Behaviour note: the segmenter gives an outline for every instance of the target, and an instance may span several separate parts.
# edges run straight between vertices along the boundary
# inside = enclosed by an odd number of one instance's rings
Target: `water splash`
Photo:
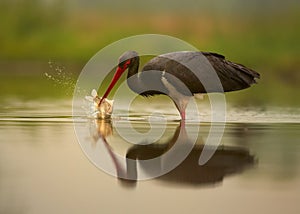
[[[70,71],[66,70],[65,66],[57,64],[57,63],[50,60],[48,62],[50,70],[49,71],[44,73],[45,77],[53,82],[55,86],[61,87],[65,94],[69,96],[73,94],[74,89],[77,82],[77,80],[74,76]]]
[[[100,104],[101,97],[99,97],[97,92],[94,88],[91,93],[91,96],[85,96],[85,101],[87,101],[87,104],[88,108],[85,108],[87,113],[87,116],[91,118],[106,119],[110,118],[112,114],[113,110],[113,100],[109,100],[105,98],[104,99],[102,103]]]

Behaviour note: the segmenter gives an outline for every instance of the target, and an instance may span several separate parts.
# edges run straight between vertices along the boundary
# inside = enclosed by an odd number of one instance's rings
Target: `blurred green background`
[[[73,96],[63,91],[72,89],[71,84],[66,84],[64,89],[61,84],[55,84],[46,77],[45,73],[53,73],[60,66],[64,67],[63,72],[64,77],[69,83],[76,78],[85,64],[98,50],[115,41],[132,35],[149,33],[170,35],[186,41],[201,50],[216,52],[224,55],[232,61],[238,62],[256,70],[262,75],[259,84],[244,91],[229,93],[227,97],[228,101],[234,105],[255,106],[285,106],[298,107],[300,103],[299,95],[300,83],[299,61],[300,51],[300,2],[296,0],[287,0],[283,1],[275,0],[252,1],[230,0],[225,1],[219,0],[202,1],[190,0],[141,1],[137,0],[128,1],[104,0],[96,1],[72,0],[0,0],[0,100],[6,100],[11,98],[26,99],[51,98],[55,99]]]

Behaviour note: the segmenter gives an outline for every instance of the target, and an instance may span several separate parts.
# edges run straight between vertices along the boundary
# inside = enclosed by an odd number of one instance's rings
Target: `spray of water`
[[[49,71],[44,73],[45,77],[49,80],[53,82],[54,85],[60,87],[64,92],[67,96],[71,96],[73,93],[77,80],[72,73],[65,68],[66,67],[50,60],[48,61],[49,67]]]

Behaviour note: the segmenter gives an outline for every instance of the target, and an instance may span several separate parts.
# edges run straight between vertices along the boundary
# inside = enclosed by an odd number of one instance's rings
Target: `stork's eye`
[[[121,68],[126,69],[129,65],[131,61],[129,60],[131,59],[124,61],[118,64],[120,65],[117,65]]]
[[[130,58],[129,61],[128,59],[125,63],[126,67],[128,67],[131,62]]]

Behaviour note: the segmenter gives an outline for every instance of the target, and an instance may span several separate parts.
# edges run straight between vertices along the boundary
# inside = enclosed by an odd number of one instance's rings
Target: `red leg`
[[[185,110],[183,110],[180,112],[181,118],[181,120],[185,120]]]
[[[174,100],[173,101],[174,103],[180,113],[181,119],[183,121],[187,120],[186,119],[186,115],[185,110],[187,106],[189,99],[189,97],[183,97],[186,99],[176,100],[178,101]]]

